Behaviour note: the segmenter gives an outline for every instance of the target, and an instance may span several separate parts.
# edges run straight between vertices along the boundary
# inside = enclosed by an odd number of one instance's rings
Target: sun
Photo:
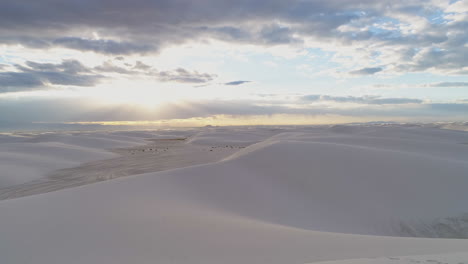
[[[168,86],[167,84],[155,82],[135,80],[134,81],[126,80],[123,80],[111,83],[94,88],[89,95],[95,98],[102,103],[121,104],[130,104],[148,107],[154,107],[166,103],[181,100],[185,95],[177,88]]]

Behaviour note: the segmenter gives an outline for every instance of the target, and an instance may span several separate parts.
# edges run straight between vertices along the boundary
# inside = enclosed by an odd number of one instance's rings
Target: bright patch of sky
[[[465,31],[468,20],[468,0],[448,1],[444,0],[395,2],[391,1],[320,1],[276,0],[235,3],[231,1],[184,1],[187,10],[168,1],[155,1],[154,6],[140,0],[130,5],[125,1],[75,4],[71,2],[59,4],[52,0],[39,0],[40,5],[49,8],[38,8],[37,1],[24,1],[13,6],[9,3],[0,3],[0,15],[0,55],[0,111],[15,111],[26,117],[29,110],[41,114],[35,121],[51,121],[43,105],[60,112],[69,98],[75,98],[76,103],[68,105],[67,114],[52,121],[126,121],[153,119],[190,118],[230,115],[230,120],[238,116],[286,115],[297,114],[314,116],[321,115],[336,115],[341,120],[370,111],[369,118],[388,117],[389,113],[397,120],[425,117],[451,121],[453,116],[462,116],[468,95],[468,36]],[[0,120],[21,122],[20,118],[3,116]],[[360,110],[354,113],[339,111],[349,107]],[[101,12],[101,6],[107,6],[107,12]],[[100,113],[83,115],[87,111]]]

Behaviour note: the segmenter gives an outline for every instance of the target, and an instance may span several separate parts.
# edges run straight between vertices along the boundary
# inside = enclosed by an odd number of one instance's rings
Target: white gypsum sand
[[[55,170],[69,167],[73,167],[85,162],[101,159],[107,159],[118,156],[106,150],[111,148],[126,147],[133,146],[139,144],[145,144],[144,137],[130,137],[116,134],[95,132],[91,133],[82,132],[76,133],[56,133],[52,132],[50,133],[28,133],[4,134],[0,139],[0,165],[2,172],[0,179],[0,188],[8,187],[44,178],[48,174]]]
[[[51,133],[27,135],[20,137],[5,137],[0,143],[0,154],[6,157],[0,165],[6,170],[0,182],[0,200],[14,198],[79,186],[124,176],[165,170],[218,161],[237,151],[276,132],[266,128],[263,132],[240,129],[235,137],[228,133],[222,133],[223,129],[216,129],[222,132],[185,130],[181,131],[168,130],[164,131],[131,131],[72,133]]]
[[[393,125],[371,126],[349,126],[282,128],[214,128],[192,131],[195,135],[182,142],[189,148],[200,148],[212,155],[211,147],[230,149],[233,154],[221,161],[179,169],[149,173],[14,199],[0,201],[0,256],[5,263],[235,263],[311,263],[321,261],[342,261],[337,263],[411,263],[415,261],[436,261],[459,264],[467,262],[468,240],[454,238],[467,236],[468,191],[468,133],[428,127]],[[452,238],[414,238],[401,236],[438,237]]]

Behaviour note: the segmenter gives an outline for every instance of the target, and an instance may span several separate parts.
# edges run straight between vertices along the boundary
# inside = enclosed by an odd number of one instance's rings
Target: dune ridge
[[[69,189],[0,201],[0,254],[7,263],[252,263],[312,263],[322,261],[336,261],[340,263],[409,263],[430,260],[459,264],[468,253],[468,240],[455,238],[466,238],[468,165],[468,133],[435,128],[391,125],[387,126],[353,126],[269,128],[229,129],[207,128],[194,131],[193,135],[181,143],[186,148],[200,148],[211,155],[214,147],[229,149],[225,157],[216,162],[119,178]]]

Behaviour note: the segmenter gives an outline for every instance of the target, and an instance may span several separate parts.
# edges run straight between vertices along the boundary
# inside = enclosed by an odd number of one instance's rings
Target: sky
[[[123,124],[200,125],[285,124],[323,124],[380,121],[413,122],[468,121],[468,0],[405,0],[346,0],[248,0],[32,0],[14,1],[0,0],[0,124],[33,123]]]

